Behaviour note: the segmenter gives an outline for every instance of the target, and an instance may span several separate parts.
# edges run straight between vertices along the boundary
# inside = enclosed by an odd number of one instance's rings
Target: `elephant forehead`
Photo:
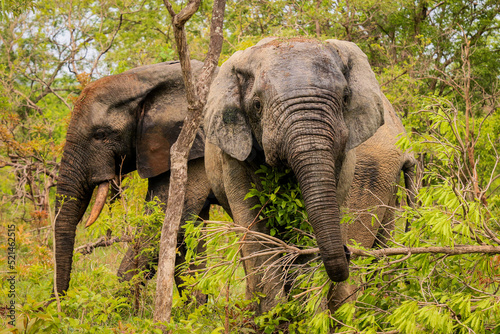
[[[90,123],[93,127],[108,126],[112,127],[117,130],[123,129],[130,123],[134,116],[127,112],[123,112],[122,110],[111,108],[110,110],[109,106],[100,104],[101,103],[94,103],[92,112],[88,114]]]
[[[260,42],[255,46],[254,46],[234,55],[234,61],[242,67],[247,67],[255,69],[261,67],[266,68],[275,67],[279,65],[283,66],[283,62],[295,62],[309,58],[317,57],[320,53],[325,53],[325,48],[319,41],[301,38],[284,39],[278,38],[274,38],[265,43]],[[262,42],[266,40],[265,38]]]
[[[292,50],[290,49],[300,50],[301,48],[309,50],[314,47],[321,47],[321,42],[313,39],[301,37],[296,37],[292,38],[271,38],[265,39],[260,42],[255,46],[251,49],[258,50],[264,50],[274,52],[286,52]]]
[[[336,78],[340,79],[343,78],[341,70],[331,53],[323,45],[316,43],[300,43],[296,44],[292,44],[288,47],[278,47],[263,49],[252,57],[252,67],[259,72],[257,78],[261,78],[270,81],[282,81],[293,82],[297,86],[303,86],[319,80],[331,80]]]
[[[273,59],[277,61],[282,60],[299,60],[304,61],[307,59],[313,59],[327,55],[326,47],[319,42],[312,40],[299,41],[293,40],[278,41],[276,40],[254,50],[254,54],[258,54],[265,58]]]
[[[329,91],[337,91],[342,92],[347,84],[347,82],[340,69],[332,60],[326,56],[321,55],[297,60],[297,57],[283,58],[273,60],[273,65],[261,69],[260,74],[256,76],[256,80],[261,81],[261,85],[258,81],[256,85],[264,87],[266,93],[273,95],[278,94],[288,95],[294,91],[302,89],[302,93],[306,93],[306,88],[308,93],[315,92],[320,93],[314,89],[323,89]]]

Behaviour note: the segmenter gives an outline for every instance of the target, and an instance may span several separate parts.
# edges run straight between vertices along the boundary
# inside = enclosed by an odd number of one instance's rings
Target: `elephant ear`
[[[238,51],[230,59],[223,64],[216,78],[212,84],[206,105],[205,126],[207,140],[219,147],[226,153],[240,161],[244,161],[250,154],[252,147],[252,135],[250,126],[245,112],[241,104],[241,89],[236,68],[241,59],[243,51]]]
[[[176,96],[169,96],[169,100],[167,105],[156,100],[163,99],[161,95],[154,97],[149,97],[143,106],[138,124],[136,149],[137,151],[137,168],[139,175],[143,178],[150,178],[166,172],[170,169],[170,149],[177,139],[182,128],[187,109],[183,90]],[[204,134],[200,129],[197,134],[188,158],[190,160],[202,157],[204,156]]]
[[[175,142],[182,128],[184,119],[187,114],[187,104],[180,65],[178,65],[170,80],[152,90],[144,99],[141,106],[137,127],[136,148],[136,162],[139,175],[143,178],[150,178],[166,172],[170,169],[170,151],[171,147]],[[189,160],[199,158],[204,156],[204,133],[200,129],[197,134],[188,158]],[[201,68],[202,62],[192,61],[193,68],[197,73]]]
[[[350,91],[350,95],[348,99],[344,116],[345,121],[349,130],[349,137],[346,146],[346,150],[353,149],[371,137],[384,122],[384,112],[382,94],[377,80],[368,62],[367,56],[362,52],[360,48],[351,42],[335,40],[331,39],[326,41],[327,43],[340,58],[343,66],[343,72],[347,81]]]

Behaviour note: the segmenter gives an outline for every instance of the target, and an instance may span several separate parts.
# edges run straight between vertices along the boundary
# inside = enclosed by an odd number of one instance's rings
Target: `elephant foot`
[[[246,299],[251,300],[256,300],[251,305],[251,309],[255,312],[255,316],[259,316],[264,314],[270,311],[280,303],[286,303],[286,294],[284,291],[284,284],[281,282],[271,281],[273,280],[267,281],[265,276],[260,282],[267,282],[263,284],[251,285],[252,281],[247,278],[247,282]]]
[[[328,293],[328,298],[327,305],[328,303],[328,308],[333,315],[344,303],[356,300],[357,297],[358,287],[357,285],[350,284],[346,281],[332,284]]]
[[[191,301],[194,302],[196,307],[206,304],[208,299],[208,296],[202,292],[193,288],[179,288],[179,285],[177,285],[179,293],[182,296],[186,296],[187,301],[184,303],[187,304]]]
[[[208,296],[199,291],[194,291],[194,295],[196,302],[197,306],[203,305],[207,303]]]

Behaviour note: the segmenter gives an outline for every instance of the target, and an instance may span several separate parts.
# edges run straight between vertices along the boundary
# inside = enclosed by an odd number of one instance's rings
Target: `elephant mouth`
[[[352,254],[348,247],[345,245],[343,245],[345,254],[346,256],[347,262],[350,263],[351,256]]]
[[[87,228],[93,224],[96,221],[100,214],[106,202],[106,198],[109,191],[110,182],[109,181],[105,181],[101,183],[100,183],[97,188],[96,198],[93,206],[92,207],[90,215],[86,222],[85,227]]]

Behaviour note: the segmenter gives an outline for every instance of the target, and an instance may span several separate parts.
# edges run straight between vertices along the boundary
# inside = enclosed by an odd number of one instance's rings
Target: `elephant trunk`
[[[72,158],[71,150],[65,149],[64,156],[62,160],[57,187],[55,211],[56,216],[55,225],[55,247],[56,269],[56,285],[58,294],[64,294],[69,286],[76,230],[77,225],[83,217],[92,195],[92,188],[88,183],[85,178],[84,172],[74,167],[82,165]]]
[[[294,122],[287,134],[286,159],[297,178],[304,200],[309,219],[314,231],[326,271],[331,280],[337,282],[346,280],[349,275],[348,262],[342,240],[340,225],[340,212],[337,197],[337,175],[341,162],[340,158],[344,148],[347,129],[342,126],[343,122],[330,122],[325,118],[316,118],[316,120]]]

